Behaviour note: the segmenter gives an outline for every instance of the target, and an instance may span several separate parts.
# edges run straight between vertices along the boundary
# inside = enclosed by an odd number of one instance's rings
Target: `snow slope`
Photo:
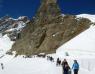
[[[72,60],[77,59],[80,65],[80,68],[84,68],[81,70],[85,69],[85,71],[89,74],[94,74],[95,72],[95,62],[94,64],[95,60],[95,26],[91,26],[91,27],[77,36],[66,43],[62,45],[62,46],[57,49],[56,54],[58,56],[61,58],[63,58],[63,57],[67,59],[69,59],[69,60],[71,64]],[[86,18],[87,18],[93,22],[95,22],[95,15],[81,14],[76,16],[78,17],[76,18],[83,18],[81,17]]]
[[[66,55],[66,54],[74,56],[76,55],[80,56],[83,55],[81,56],[86,55],[86,56],[89,55],[87,56],[92,55],[94,56],[95,54],[95,44],[94,46],[95,42],[95,26],[93,26],[93,23],[90,28],[80,34],[66,43],[60,47],[58,48],[57,53]],[[77,18],[87,18],[93,22],[95,22],[95,15],[83,14],[79,14],[81,15],[77,15]]]
[[[5,55],[7,56],[2,58],[3,60],[0,59],[0,61],[2,61],[4,65],[4,69],[2,70],[0,65],[0,74],[40,74],[38,73],[43,74],[62,74],[62,67],[60,66],[56,66],[56,63],[55,62],[51,62],[49,61],[45,58],[36,58],[38,57],[34,58],[23,58],[20,56],[15,58],[11,56]],[[81,67],[79,73],[79,74],[83,74],[84,73],[88,74],[93,74],[93,72],[91,73],[90,71],[90,67],[89,69],[88,66],[85,67]],[[73,60],[71,58],[67,58],[68,61],[70,66],[72,66]],[[86,65],[86,63],[80,60],[78,61],[81,62],[80,65],[83,64],[81,65]],[[89,70],[86,69],[86,67],[87,67]],[[91,63],[90,61],[89,63]]]
[[[62,73],[61,67],[56,67],[55,63],[45,60],[47,59],[39,58],[26,58],[18,57],[16,58],[15,58],[6,63],[4,63],[4,70],[0,69],[0,74],[62,74],[61,71]]]
[[[14,56],[11,56],[7,55],[5,56],[1,59],[0,60],[0,64],[2,62],[4,65],[4,69],[2,70],[0,65],[0,74],[62,74],[62,67],[60,66],[56,66],[56,62],[51,62],[45,58],[37,58],[39,57],[31,58],[24,58],[21,56],[15,57],[14,59]],[[84,74],[82,73],[89,74],[94,74],[95,70],[94,71],[95,67],[91,64],[90,63],[95,63],[94,62],[95,60],[91,59],[92,60],[84,59],[78,59],[78,61],[80,65],[80,67],[79,74]],[[66,58],[71,68],[73,63],[73,58],[71,57],[64,57],[59,59],[64,60],[62,59]],[[91,71],[92,66],[93,68]],[[88,63],[89,63],[89,65],[87,65]],[[88,62],[85,62],[86,61]],[[72,72],[73,74],[73,71]]]
[[[94,57],[95,53],[95,26],[91,26],[91,27],[82,33],[77,36],[66,43],[60,47],[59,47],[57,51],[59,53],[60,51],[62,55],[62,51],[63,53],[68,52],[69,55],[73,55],[73,56],[77,55],[81,56],[82,55],[93,55]]]
[[[87,18],[93,22],[95,22],[95,15],[85,14],[84,14],[77,15],[77,18]]]
[[[0,37],[0,56],[4,55],[9,49],[11,49],[12,46],[14,42],[9,40],[11,39],[6,35],[2,36],[4,37]]]

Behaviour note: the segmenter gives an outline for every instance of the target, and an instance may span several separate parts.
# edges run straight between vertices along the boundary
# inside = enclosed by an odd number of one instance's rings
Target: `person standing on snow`
[[[4,68],[4,66],[2,62],[1,65],[2,71]]]
[[[58,57],[56,63],[57,67],[59,65],[61,65],[61,61]]]
[[[73,62],[72,68],[74,72],[74,74],[78,74],[79,69],[79,65],[77,61],[78,60],[74,60],[74,64]]]
[[[70,71],[70,68],[67,61],[66,60],[65,58],[63,62],[62,62],[63,74],[70,74],[69,69]]]

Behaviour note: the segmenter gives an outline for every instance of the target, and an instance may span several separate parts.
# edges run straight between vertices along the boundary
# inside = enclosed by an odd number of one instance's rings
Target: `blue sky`
[[[62,13],[64,13],[69,14],[67,13],[72,14],[79,14],[86,13],[91,14],[95,14],[95,0],[58,0],[58,3],[61,8]]]
[[[9,15],[15,18],[20,17],[18,16],[23,16],[24,15],[30,17],[30,18],[35,15],[36,12],[40,5],[40,0],[0,0],[0,17],[1,17],[8,14]],[[58,0],[58,4],[61,9],[61,12],[65,14],[81,14],[82,13],[95,14],[95,0]]]

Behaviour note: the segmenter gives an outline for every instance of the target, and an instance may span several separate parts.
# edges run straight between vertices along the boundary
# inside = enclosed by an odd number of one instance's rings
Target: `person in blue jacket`
[[[74,60],[74,64],[73,62],[72,68],[74,72],[74,74],[78,74],[79,69],[79,65],[77,61],[78,60]]]

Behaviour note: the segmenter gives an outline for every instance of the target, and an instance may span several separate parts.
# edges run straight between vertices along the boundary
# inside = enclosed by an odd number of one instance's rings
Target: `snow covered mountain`
[[[57,49],[56,53],[53,54],[49,54],[49,55],[54,57],[55,61],[53,62],[48,61],[47,58],[42,58],[34,57],[34,56],[30,58],[23,58],[23,56],[19,56],[14,58],[15,55],[7,55],[6,52],[7,51],[12,47],[13,43],[7,36],[7,35],[4,36],[0,38],[0,44],[1,42],[0,47],[1,46],[4,52],[2,52],[2,50],[0,50],[0,63],[3,63],[4,67],[3,71],[1,65],[0,67],[0,74],[23,74],[21,73],[26,74],[39,74],[37,73],[44,74],[62,74],[62,67],[60,66],[56,66],[56,58],[59,57],[62,61],[65,57],[66,58],[71,68],[72,66],[74,58],[75,59],[77,59],[79,63],[80,67],[79,74],[84,74],[82,73],[90,74],[94,74],[95,72],[95,63],[94,65],[95,59],[95,52],[94,48],[95,48],[93,43],[95,42],[95,31],[94,33],[95,29],[95,26],[93,26],[93,23],[90,28],[89,28],[85,31],[80,34],[69,41]],[[64,54],[67,52],[68,54],[68,56]],[[72,72],[73,74],[73,69]],[[8,44],[9,42],[9,46]],[[1,47],[0,48],[1,49]]]
[[[15,34],[16,37],[17,34],[18,33],[27,25],[25,24],[29,22],[29,21],[28,17],[24,16],[19,17],[18,19],[14,19],[9,16],[5,16],[1,18],[0,21],[0,33],[3,35],[8,34],[13,41],[14,36],[13,38],[13,34]]]
[[[86,14],[74,15],[62,15],[59,8],[56,3],[56,0],[42,0],[41,6],[40,7],[36,15],[32,20],[33,21],[28,21],[26,17],[24,16],[17,19],[10,18],[9,16],[6,16],[0,19],[0,31],[2,34],[0,34],[0,74],[44,74],[62,74],[62,66],[56,66],[56,60],[59,56],[62,62],[64,58],[66,58],[71,68],[74,60],[78,60],[80,66],[79,73],[80,74],[84,74],[82,73],[89,74],[94,74],[95,72],[95,45],[94,47],[95,41],[95,16],[93,15]],[[47,57],[44,58],[38,57],[37,56],[32,54],[37,54],[43,52],[44,52],[48,55],[45,56],[52,56],[54,58],[54,62],[47,60]],[[12,41],[16,36],[16,34],[19,38],[19,34],[21,34],[21,38],[16,40],[17,41]],[[1,64],[1,63],[3,63],[3,69]],[[25,27],[24,29],[22,28]]]

